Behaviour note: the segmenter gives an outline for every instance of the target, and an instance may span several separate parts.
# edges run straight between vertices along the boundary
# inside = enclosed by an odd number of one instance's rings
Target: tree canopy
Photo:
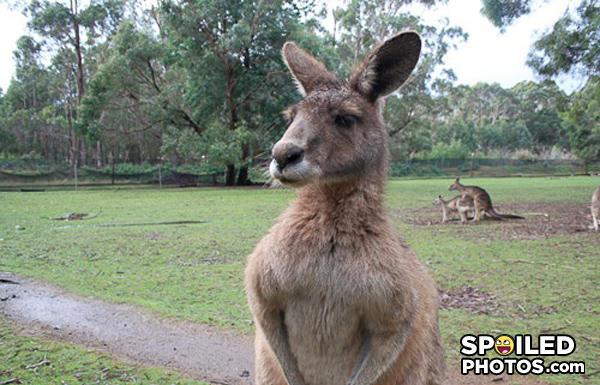
[[[32,155],[57,163],[100,166],[117,162],[195,164],[207,173],[220,173],[227,184],[249,184],[251,168],[269,159],[270,148],[286,128],[280,111],[300,98],[279,54],[285,40],[294,40],[325,62],[327,66],[344,77],[376,43],[402,29],[419,31],[425,44],[417,70],[401,91],[387,97],[385,115],[394,159],[484,156],[514,156],[519,150],[541,155],[550,152],[573,153],[587,161],[597,159],[600,145],[596,139],[598,127],[598,1],[581,0],[571,12],[567,12],[532,48],[528,62],[544,79],[536,82],[526,81],[506,89],[497,84],[456,85],[454,73],[446,64],[446,53],[468,37],[460,27],[446,21],[432,26],[410,11],[410,5],[434,6],[436,0],[347,0],[333,10],[333,31],[324,27],[324,9],[312,0],[238,1],[200,0],[164,0],[155,5],[142,7],[138,0],[92,0],[80,3],[76,0],[39,0],[18,3],[28,19],[28,33],[19,39],[14,55],[16,70],[8,89],[0,95],[0,156]],[[508,28],[515,19],[536,11],[539,4],[529,0],[493,1],[482,0],[482,12],[500,28]],[[584,88],[568,96],[552,80],[556,75],[577,70],[589,78]]]

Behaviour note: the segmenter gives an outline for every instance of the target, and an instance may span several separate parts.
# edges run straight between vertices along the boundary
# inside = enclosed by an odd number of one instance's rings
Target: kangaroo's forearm
[[[268,343],[271,349],[275,355],[278,362],[289,385],[304,385],[304,381],[298,369],[296,359],[290,350],[287,333],[283,320],[283,315],[280,311],[265,311],[257,320]]]
[[[375,383],[383,373],[385,373],[398,358],[404,347],[406,342],[406,337],[409,333],[406,327],[402,330],[398,332],[375,335],[366,337],[363,343],[358,363],[354,370],[351,378],[347,385],[371,385]]]

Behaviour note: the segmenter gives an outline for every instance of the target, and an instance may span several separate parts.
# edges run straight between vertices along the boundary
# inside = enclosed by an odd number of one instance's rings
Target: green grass
[[[13,379],[19,379],[18,384],[44,385],[55,384],[92,384],[115,385],[148,384],[164,385],[168,384],[177,385],[202,385],[203,383],[187,379],[161,369],[135,367],[122,364],[105,355],[89,352],[82,348],[63,343],[48,341],[43,339],[16,336],[12,326],[0,318],[0,383]]]
[[[292,191],[261,189],[86,189],[78,191],[51,191],[43,193],[0,193],[0,271],[9,271],[51,282],[74,292],[113,301],[136,304],[162,314],[250,333],[252,328],[243,290],[243,270],[246,256],[294,195]],[[600,238],[598,234],[586,233],[556,236],[541,240],[491,240],[470,238],[459,232],[460,225],[446,228],[408,225],[397,213],[399,208],[431,207],[431,200],[440,193],[449,196],[449,180],[391,180],[388,191],[388,203],[398,230],[431,270],[443,290],[469,285],[494,295],[504,307],[500,316],[477,315],[461,310],[441,311],[441,328],[450,362],[458,365],[459,338],[464,334],[526,333],[537,334],[547,329],[574,335],[578,351],[567,359],[585,360],[587,373],[600,370]],[[496,203],[527,202],[569,202],[587,204],[599,180],[587,177],[566,178],[531,178],[467,179],[464,183],[481,185],[491,192]],[[104,227],[100,224],[201,220],[204,224]],[[62,222],[47,220],[66,212],[100,213],[96,218],[83,221]],[[545,379],[562,384],[600,383],[598,375],[586,381],[577,376],[549,377]],[[480,231],[476,226],[469,232]]]

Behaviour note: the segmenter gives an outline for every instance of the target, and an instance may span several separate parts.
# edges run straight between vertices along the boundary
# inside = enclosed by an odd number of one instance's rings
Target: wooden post
[[[112,171],[111,174],[111,185],[114,185],[115,183],[115,161],[114,156],[112,150],[109,155],[111,164]]]
[[[474,158],[475,154],[473,151],[471,154],[471,168],[470,177],[473,177],[474,173]]]
[[[162,164],[162,157],[160,158],[159,159],[158,175],[159,179],[159,188],[162,188],[162,176],[161,172]]]
[[[78,188],[78,157],[75,157],[73,165],[74,167],[74,178],[75,190],[79,189]]]

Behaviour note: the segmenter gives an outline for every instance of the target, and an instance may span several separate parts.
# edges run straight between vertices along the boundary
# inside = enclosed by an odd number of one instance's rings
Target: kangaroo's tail
[[[506,219],[525,219],[524,217],[516,215],[510,214],[501,214],[497,212],[496,212],[494,208],[489,209],[491,210],[486,210],[486,214],[490,215],[490,217],[501,220]]]
[[[501,215],[495,212],[485,211],[483,213],[485,217],[490,219],[493,220],[499,221],[504,220]]]

